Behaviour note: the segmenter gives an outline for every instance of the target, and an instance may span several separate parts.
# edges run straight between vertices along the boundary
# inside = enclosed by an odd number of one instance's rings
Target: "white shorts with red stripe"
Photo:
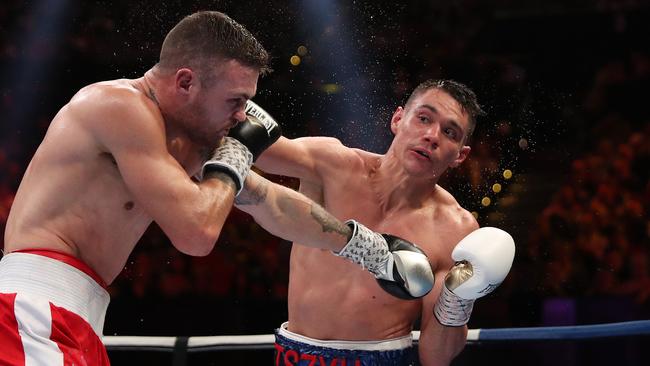
[[[33,251],[28,253],[11,253],[4,256],[0,262],[0,346],[0,366],[11,365],[31,366],[86,365],[109,365],[109,360],[101,340],[104,319],[109,300],[109,295],[103,286],[93,279],[97,275],[82,262],[72,257],[64,258],[66,263],[60,260],[64,254],[46,251]]]

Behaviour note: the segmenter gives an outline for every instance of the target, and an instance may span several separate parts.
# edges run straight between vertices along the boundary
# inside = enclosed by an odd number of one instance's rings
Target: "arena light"
[[[323,123],[319,124],[320,133],[340,139],[344,144],[372,151],[380,151],[385,149],[388,125],[388,120],[383,124],[377,123],[375,113],[379,113],[375,106],[385,104],[362,81],[367,78],[369,86],[372,82],[368,75],[368,65],[374,61],[374,55],[362,52],[361,44],[367,41],[355,27],[358,23],[350,14],[349,7],[355,8],[349,2],[329,0],[298,1],[299,11],[302,16],[298,25],[302,33],[301,37],[309,46],[310,78],[321,81],[317,85],[321,85],[319,99],[319,110],[327,111],[322,116]],[[298,49],[298,55],[307,49]],[[354,126],[354,131],[349,130]]]
[[[48,82],[53,68],[53,60],[57,53],[57,47],[61,44],[63,30],[65,23],[65,17],[69,12],[69,0],[47,0],[34,3],[31,7],[32,11],[27,16],[30,20],[27,32],[18,26],[13,31],[13,35],[8,38],[9,42],[15,44],[19,52],[19,56],[5,69],[3,77],[12,93],[15,104],[6,117],[7,124],[15,128],[23,128],[34,123],[28,123],[33,113],[38,110],[33,106],[36,104],[34,91],[40,89],[38,86]]]
[[[290,64],[293,66],[297,66],[301,63],[301,59],[298,55],[294,55],[290,57]]]
[[[321,89],[324,92],[327,94],[335,94],[339,92],[341,88],[340,87],[340,86],[336,84],[328,83],[329,84],[324,84]]]

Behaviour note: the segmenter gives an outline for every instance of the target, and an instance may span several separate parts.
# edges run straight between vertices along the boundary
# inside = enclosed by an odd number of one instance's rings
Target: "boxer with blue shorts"
[[[412,339],[410,335],[393,339],[378,341],[334,341],[330,340],[324,341],[303,336],[287,330],[288,323],[285,322],[276,332],[275,340],[275,366],[363,366],[390,365],[401,366],[416,365],[416,355],[415,350],[412,346]]]

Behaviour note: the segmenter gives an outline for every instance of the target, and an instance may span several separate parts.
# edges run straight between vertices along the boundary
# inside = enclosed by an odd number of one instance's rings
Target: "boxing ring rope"
[[[501,328],[470,329],[467,338],[468,343],[490,342],[497,341],[539,341],[562,340],[575,340],[650,335],[650,320],[622,322],[590,325],[541,327]],[[178,337],[110,336],[104,336],[103,341],[109,351],[121,351],[126,350],[141,351],[192,352],[236,350],[256,350],[273,349],[274,335],[269,334],[261,335],[213,336]],[[420,331],[413,331],[414,344],[418,343]]]

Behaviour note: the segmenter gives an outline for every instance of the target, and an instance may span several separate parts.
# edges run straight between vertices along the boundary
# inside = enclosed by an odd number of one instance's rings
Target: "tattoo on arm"
[[[342,223],[328,212],[322,207],[315,203],[311,203],[311,215],[321,226],[323,232],[331,232],[338,233],[344,236],[349,239],[352,233],[352,231],[346,224]]]
[[[229,175],[221,171],[213,170],[207,170],[203,176],[203,180],[210,179],[217,179],[232,187],[235,192],[237,189],[236,185],[232,177]]]
[[[352,234],[352,229],[345,224],[341,222],[329,213],[321,206],[299,193],[285,187],[279,186],[274,186],[273,191],[277,201],[277,208],[284,216],[299,222],[304,219],[308,209],[311,216],[325,233],[330,232],[337,233],[349,240]],[[253,183],[249,180],[239,195],[235,200],[235,204],[242,206],[245,205],[259,205],[267,201],[269,191],[274,183],[269,182],[265,179],[260,179]]]
[[[268,192],[268,182],[262,179],[259,183],[251,187],[251,184],[246,185],[239,195],[235,198],[235,204],[240,205],[257,205],[266,200]]]

